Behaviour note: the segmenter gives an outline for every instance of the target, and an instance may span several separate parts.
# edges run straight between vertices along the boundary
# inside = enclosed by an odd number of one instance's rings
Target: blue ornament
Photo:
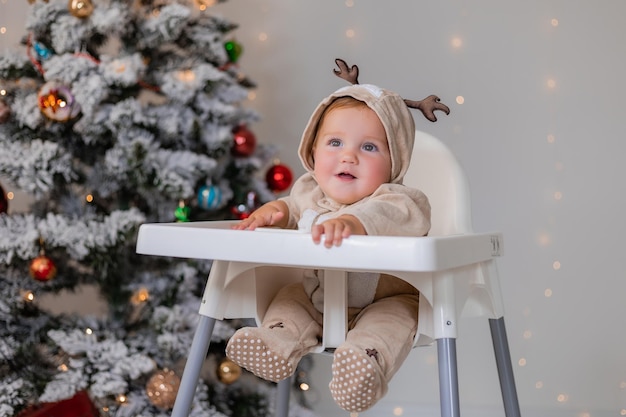
[[[50,58],[53,54],[53,52],[43,44],[39,42],[35,42],[33,45],[33,48],[40,59],[41,60],[46,60]]]
[[[200,207],[207,210],[214,209],[218,208],[222,201],[222,192],[220,188],[213,185],[206,185],[199,188],[198,192],[198,196],[197,200]]]

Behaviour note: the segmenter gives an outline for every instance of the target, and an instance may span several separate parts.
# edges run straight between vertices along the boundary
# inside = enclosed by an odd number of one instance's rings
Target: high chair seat
[[[172,416],[177,417],[188,416],[201,368],[207,352],[215,321],[227,318],[254,318],[260,324],[271,300],[281,287],[302,280],[302,270],[308,268],[325,270],[323,339],[317,351],[332,350],[344,341],[347,330],[347,271],[362,271],[386,273],[404,279],[420,291],[418,330],[414,346],[437,342],[438,356],[441,415],[445,417],[460,417],[456,349],[457,327],[460,315],[480,315],[489,319],[506,417],[516,417],[520,415],[504,322],[504,315],[495,260],[502,252],[502,236],[500,232],[476,233],[471,231],[469,188],[458,162],[441,142],[427,134],[417,132],[411,167],[404,182],[422,189],[430,199],[433,212],[431,233],[425,237],[357,236],[345,239],[340,247],[327,248],[313,243],[310,234],[299,231],[263,228],[252,231],[231,230],[232,221],[145,224],[140,227],[136,252],[148,255],[214,260],[199,310],[200,319],[185,368]],[[288,379],[278,383],[277,416],[287,417],[290,383]]]

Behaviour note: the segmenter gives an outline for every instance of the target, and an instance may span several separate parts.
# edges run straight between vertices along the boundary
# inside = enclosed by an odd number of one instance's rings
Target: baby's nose
[[[350,151],[351,150],[347,150],[343,152],[341,156],[341,161],[347,163],[355,163],[357,162],[357,158],[354,152]]]

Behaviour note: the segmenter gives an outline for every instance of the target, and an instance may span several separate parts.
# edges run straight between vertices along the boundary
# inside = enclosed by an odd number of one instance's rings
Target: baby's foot
[[[263,328],[248,327],[237,330],[229,341],[226,348],[226,353],[229,358],[252,373],[268,381],[277,382],[287,378],[294,373],[301,356],[292,354],[293,341],[282,341],[279,334],[271,329]]]
[[[375,349],[361,349],[354,346],[348,346],[344,344],[335,351],[332,367],[332,379],[329,386],[333,399],[343,409],[350,412],[361,412],[373,406],[387,391],[387,385],[382,371],[377,361],[377,353]]]

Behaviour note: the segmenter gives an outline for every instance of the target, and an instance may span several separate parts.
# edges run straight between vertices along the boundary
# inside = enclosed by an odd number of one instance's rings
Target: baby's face
[[[375,112],[367,107],[342,107],[333,109],[325,116],[321,125],[318,130],[313,148],[314,166],[314,175],[323,192],[329,197],[341,204],[352,204],[372,194],[381,184],[389,182],[391,170],[391,157],[384,128]]]

